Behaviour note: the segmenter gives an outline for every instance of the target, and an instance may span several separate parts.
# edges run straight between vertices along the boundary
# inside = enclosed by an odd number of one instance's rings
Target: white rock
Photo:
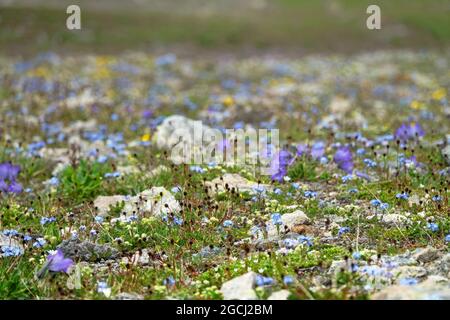
[[[254,290],[257,274],[253,272],[250,272],[235,278],[224,283],[223,284],[220,290],[223,296],[224,300],[256,300],[257,296]]]
[[[405,225],[408,221],[408,220],[405,216],[398,214],[384,214],[382,217],[382,222],[388,225],[395,226],[401,226]]]
[[[126,197],[121,195],[114,195],[112,196],[98,196],[94,201],[94,207],[98,209],[97,210],[98,214],[103,216],[108,214],[109,211],[111,206],[114,206],[121,202],[126,200]]]
[[[419,284],[408,286],[402,285],[398,285],[390,286],[377,293],[372,296],[372,299],[377,300],[450,300],[450,284],[437,284],[433,281],[425,281]]]
[[[267,300],[287,300],[290,294],[291,293],[287,290],[283,289],[284,290],[281,290],[274,292],[269,296]]]
[[[264,184],[259,184],[255,182],[252,182],[238,174],[231,173],[227,173],[222,176],[222,179],[219,177],[205,183],[212,193],[220,192],[225,190],[225,187],[227,184],[230,190],[234,188],[240,192],[248,192],[251,194],[255,194],[258,192],[253,189],[259,187],[263,188],[266,190],[272,189],[272,187],[268,185]]]
[[[267,231],[269,240],[275,239],[279,237],[278,228],[281,233],[286,226],[291,230],[298,225],[309,224],[310,220],[305,213],[301,210],[297,210],[291,213],[282,214],[281,217],[282,225],[277,226],[273,224],[273,222],[271,219],[267,224]]]
[[[437,259],[439,256],[439,251],[436,249],[432,247],[428,247],[424,248],[420,248],[415,250],[412,257],[419,262],[425,263],[430,262]]]
[[[114,206],[122,201],[126,202],[122,211],[126,213],[126,215],[121,215],[120,219],[125,219],[134,213],[142,212],[157,216],[170,213],[178,213],[181,209],[180,205],[173,195],[163,187],[153,187],[142,192],[133,197],[129,197],[121,195],[107,196],[98,196],[94,202],[94,206],[98,208],[98,215],[107,215],[109,211],[110,206]]]

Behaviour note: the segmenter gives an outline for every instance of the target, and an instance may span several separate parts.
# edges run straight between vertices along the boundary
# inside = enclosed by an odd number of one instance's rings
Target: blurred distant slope
[[[13,54],[31,54],[41,51],[51,50],[71,52],[85,51],[106,52],[139,49],[172,49],[182,51],[188,49],[222,52],[239,52],[259,50],[306,52],[350,52],[362,50],[393,48],[447,48],[450,43],[450,0],[444,0],[278,0],[109,0],[0,0],[0,53]],[[65,28],[66,13],[65,8],[70,4],[79,4],[82,10],[82,31],[70,31]],[[371,31],[366,29],[366,9],[369,4],[378,4],[382,11],[382,31]]]

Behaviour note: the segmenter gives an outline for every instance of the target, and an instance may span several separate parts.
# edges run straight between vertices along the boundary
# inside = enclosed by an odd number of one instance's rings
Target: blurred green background
[[[51,51],[72,53],[83,52],[108,53],[138,49],[160,51],[172,50],[182,54],[195,54],[199,51],[216,53],[251,54],[270,51],[285,53],[340,52],[345,53],[365,50],[395,48],[447,48],[450,42],[450,0],[261,0],[66,0],[0,0],[0,54],[30,55],[43,51]],[[79,4],[82,11],[82,31],[71,31],[66,29],[66,7],[70,4]],[[366,29],[366,9],[369,4],[376,4],[381,7],[382,29],[374,31]]]

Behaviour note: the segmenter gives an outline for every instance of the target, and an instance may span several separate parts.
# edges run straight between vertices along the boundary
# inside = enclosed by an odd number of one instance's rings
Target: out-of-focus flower
[[[350,148],[346,146],[343,147],[340,147],[336,152],[334,156],[334,161],[338,166],[340,169],[348,173],[352,173],[354,165],[352,159],[352,154]]]
[[[421,137],[425,135],[425,133],[419,123],[416,123],[412,122],[408,124],[403,123],[395,132],[395,138],[400,140],[402,141],[406,141],[410,139],[413,139],[417,137]]]

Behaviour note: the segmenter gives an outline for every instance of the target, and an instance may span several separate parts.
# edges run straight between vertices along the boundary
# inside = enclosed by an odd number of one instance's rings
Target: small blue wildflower
[[[175,225],[181,226],[183,223],[183,219],[181,218],[175,217],[174,215],[173,220]]]
[[[42,217],[40,220],[40,224],[43,225],[49,224],[56,221],[56,218],[54,217]]]
[[[389,208],[389,204],[387,203],[381,203],[380,205],[380,209],[383,210],[387,210]]]
[[[293,276],[289,275],[285,275],[283,278],[283,283],[288,286],[294,283],[294,279]]]
[[[84,232],[86,230],[86,226],[85,225],[81,225],[79,228],[79,231]]]
[[[404,192],[402,193],[398,193],[396,196],[397,199],[400,199],[407,200],[409,197],[408,193]]]
[[[443,199],[438,195],[436,195],[432,197],[432,200],[436,202],[439,202]]]
[[[428,229],[433,232],[437,232],[439,229],[439,228],[438,224],[434,223],[428,223],[427,226]]]
[[[100,163],[105,163],[108,159],[108,157],[104,155],[100,155],[97,159],[97,162]]]
[[[48,180],[48,184],[51,186],[58,186],[59,184],[59,179],[56,177],[52,177],[52,178]]]
[[[307,190],[309,191],[305,191],[304,194],[304,196],[307,198],[316,198],[317,196],[317,192],[311,191]]]
[[[277,188],[273,191],[274,194],[281,195],[283,192],[281,189]]]
[[[170,287],[174,286],[176,282],[174,278],[172,277],[174,276],[169,276],[169,277],[163,280],[163,285],[169,286]]]
[[[91,237],[95,237],[97,235],[97,231],[93,229],[91,229],[89,233]]]
[[[448,234],[446,235],[444,240],[446,241],[444,242],[450,243],[450,234]]]
[[[233,222],[230,220],[226,220],[223,222],[223,226],[227,228],[227,227],[231,227],[233,226]]]
[[[347,174],[349,175],[342,176],[342,182],[346,183],[347,182],[352,180],[353,179],[353,175],[351,174]]]
[[[256,285],[259,286],[268,286],[273,284],[274,282],[273,278],[269,277],[266,277],[261,275],[257,275],[256,280]]]
[[[190,168],[190,172],[191,171],[198,173],[204,173],[205,171],[205,169],[204,169],[199,166],[191,166]]]
[[[363,160],[363,161],[368,168],[373,168],[377,166],[377,163],[374,161],[370,159],[367,158]]]
[[[11,246],[5,245],[6,246],[1,246],[1,249],[0,247],[2,253],[0,256],[7,257],[14,257],[19,256],[23,254],[23,249],[22,249],[19,247],[15,246]]]
[[[358,193],[358,189],[354,188],[353,188],[349,190],[349,193],[354,194],[354,193]]]
[[[348,227],[342,227],[340,228],[339,228],[338,232],[338,236],[340,236],[344,234],[345,233],[346,233],[350,232],[350,228]]]
[[[47,243],[45,239],[43,238],[37,238],[35,242],[33,243],[33,247],[37,248],[41,248],[45,246]]]
[[[107,173],[103,176],[106,178],[116,178],[121,176],[121,173],[117,171],[109,173]]]
[[[32,240],[32,237],[29,235],[25,235],[23,239],[24,241],[28,242]]]
[[[366,152],[366,150],[362,148],[358,148],[360,149],[357,149],[356,154],[359,155],[364,155]]]
[[[360,252],[353,252],[352,257],[353,259],[358,260],[362,257],[361,256]]]
[[[95,222],[100,224],[104,222],[104,218],[101,216],[97,216],[94,218]]]
[[[371,206],[376,207],[380,206],[382,203],[381,201],[377,199],[374,199],[370,201]]]
[[[7,229],[3,231],[3,235],[4,235],[8,237],[13,237],[18,235],[18,231],[14,229]]]
[[[415,285],[419,282],[418,281],[416,278],[403,278],[399,280],[399,284],[402,285],[408,286]]]
[[[300,188],[300,184],[295,182],[290,185],[295,189],[299,189]]]
[[[252,187],[252,189],[255,193],[260,194],[264,194],[266,192],[266,188],[264,186],[260,186],[259,185]]]
[[[313,246],[313,242],[311,237],[306,236],[302,235],[301,234],[298,238],[298,241],[303,244],[305,244],[309,247]]]
[[[273,213],[271,216],[272,221],[274,225],[282,225],[283,223],[281,218],[281,214],[279,213]]]

